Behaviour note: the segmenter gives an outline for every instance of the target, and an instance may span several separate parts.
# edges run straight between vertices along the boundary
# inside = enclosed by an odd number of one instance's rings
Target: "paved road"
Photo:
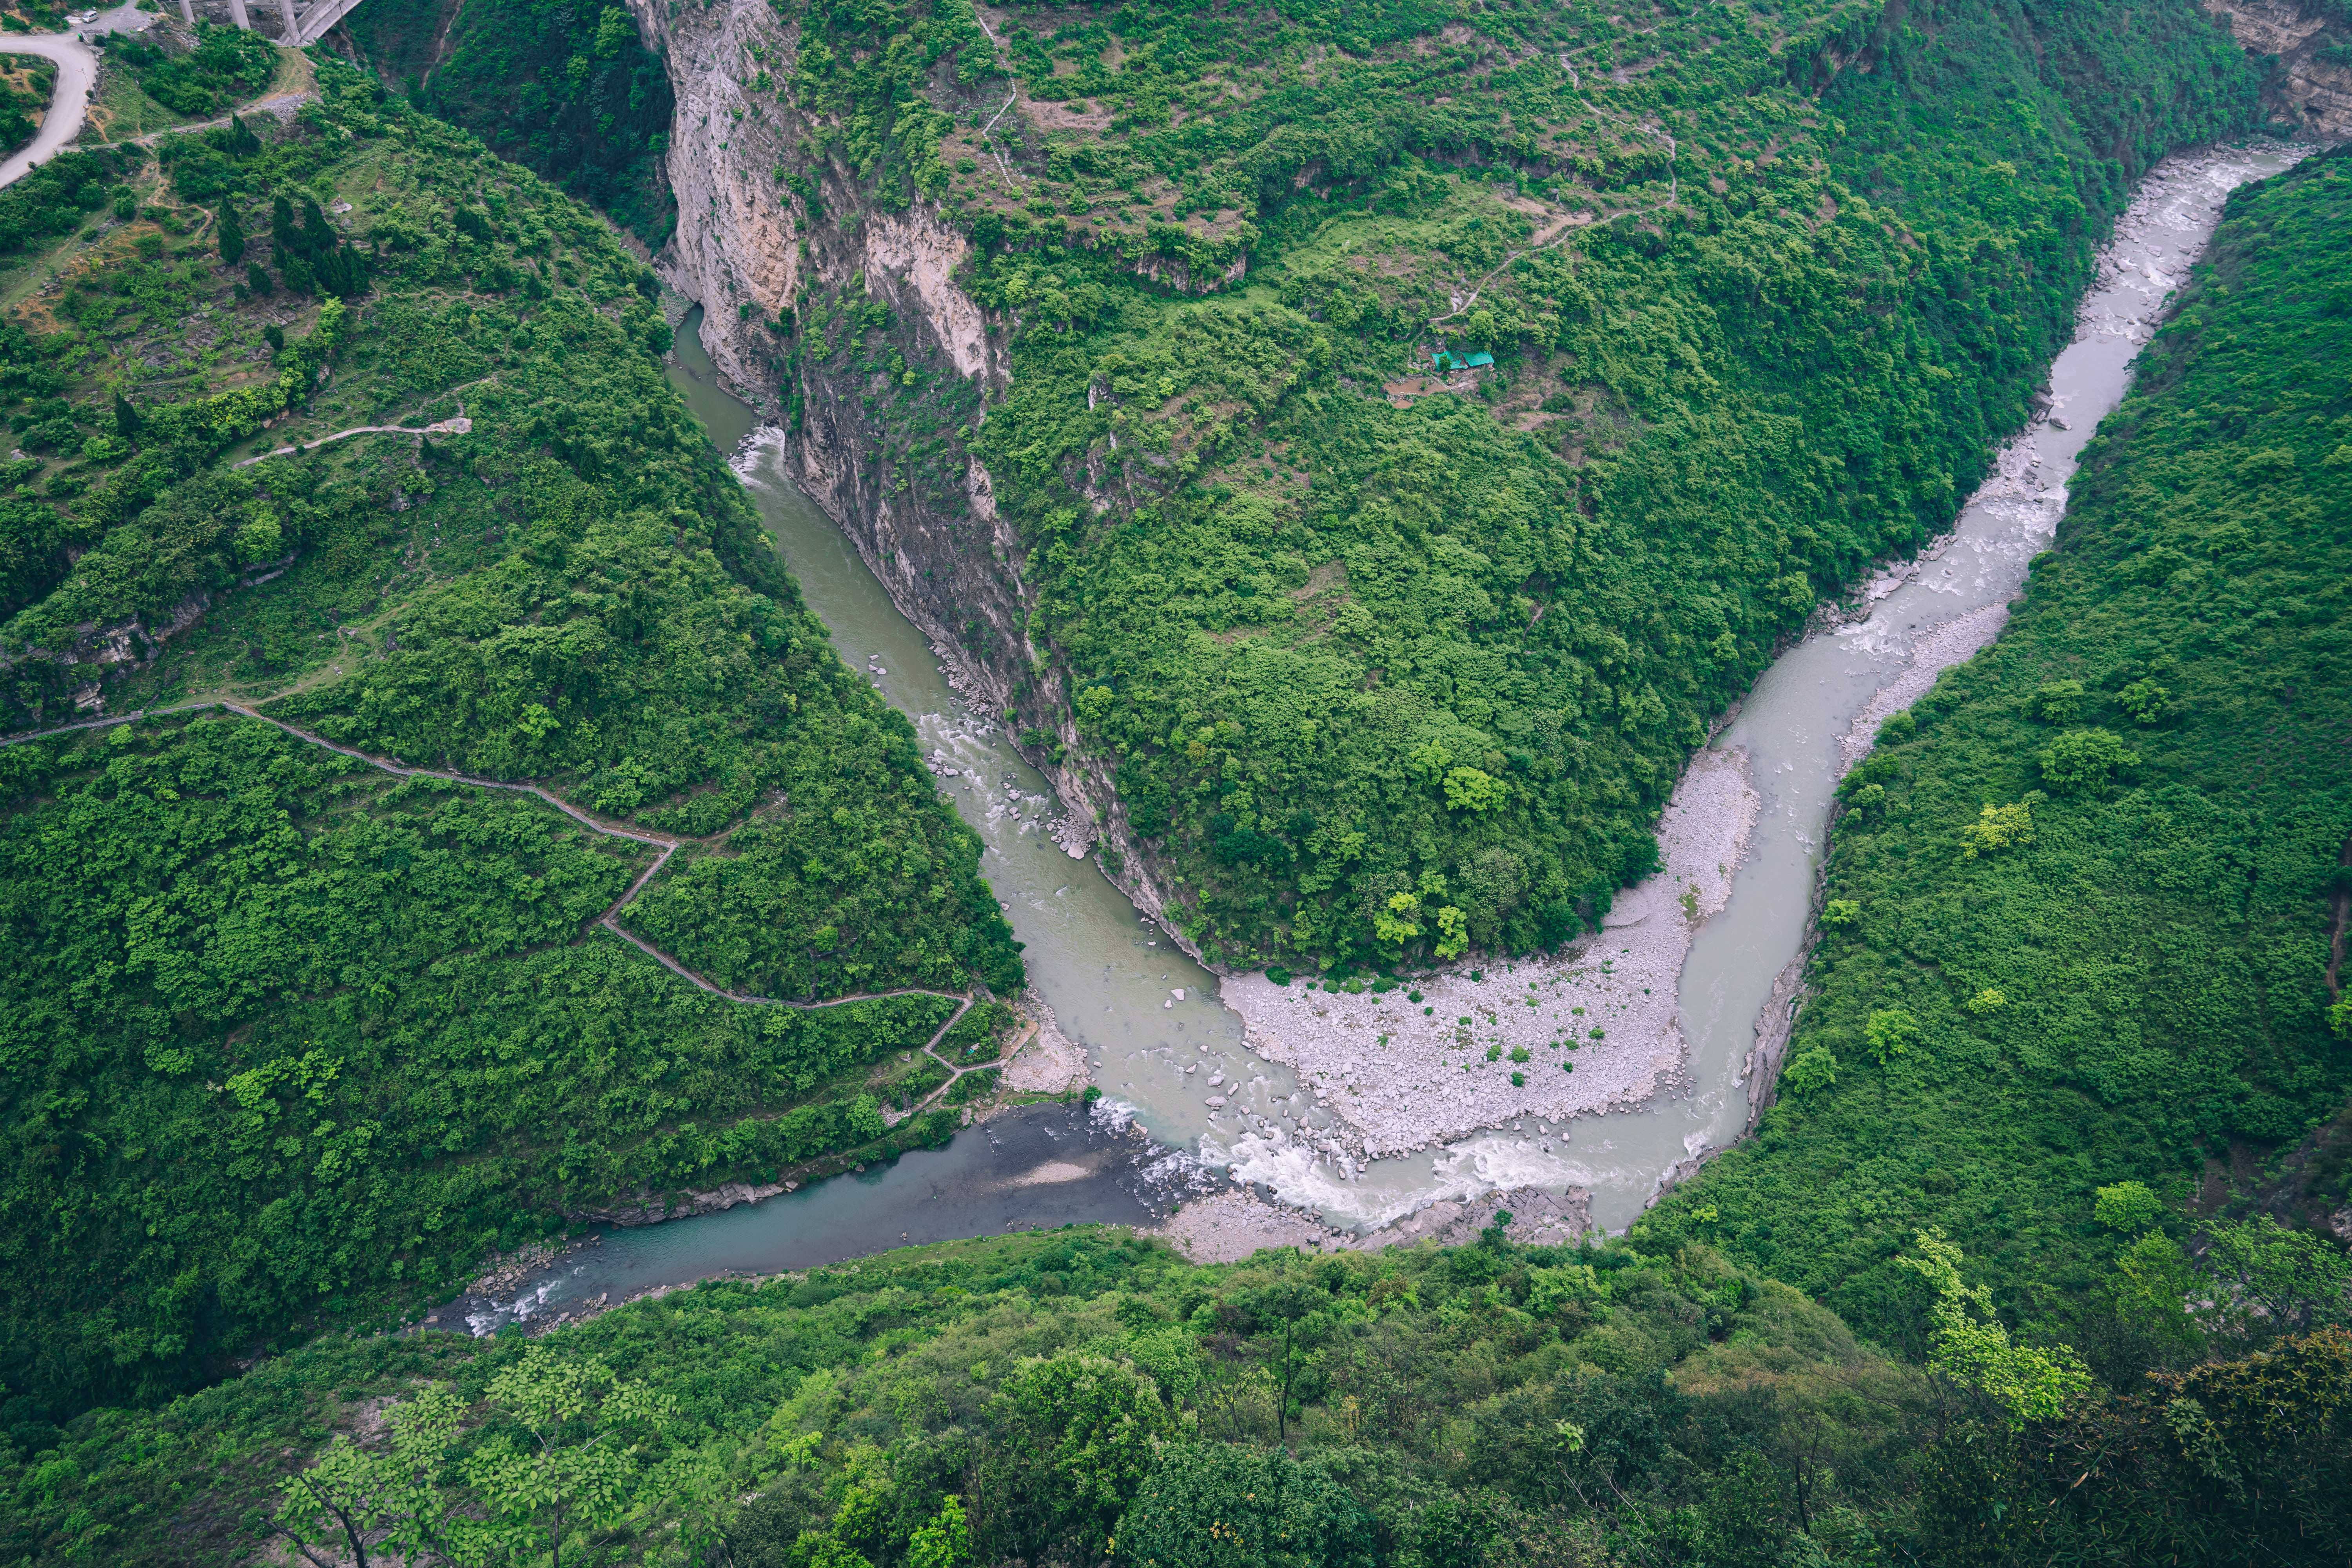
[[[0,53],[36,54],[53,60],[59,68],[52,100],[37,135],[29,144],[0,164],[0,187],[15,183],[32,168],[72,143],[81,132],[97,76],[98,51],[85,40],[106,32],[141,32],[156,19],[128,4],[106,12],[64,34],[0,34]]]

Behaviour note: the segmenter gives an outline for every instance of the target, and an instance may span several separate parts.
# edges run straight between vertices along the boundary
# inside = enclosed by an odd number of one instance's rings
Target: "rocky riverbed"
[[[1264,1058],[1296,1068],[1304,1096],[1339,1119],[1347,1159],[1413,1152],[1505,1123],[1535,1121],[1540,1130],[1581,1114],[1636,1105],[1678,1084],[1686,1051],[1676,1001],[1676,983],[1696,929],[1727,904],[1759,805],[1741,751],[1706,751],[1694,761],[1660,821],[1661,871],[1619,896],[1598,931],[1552,957],[1463,962],[1388,992],[1329,990],[1301,981],[1278,985],[1262,973],[1226,978],[1221,994],[1245,1019],[1247,1045]],[[1271,1117],[1228,1105],[1209,1087],[1205,1103],[1223,1113],[1237,1144],[1253,1139],[1279,1145],[1298,1136],[1297,1110]]]

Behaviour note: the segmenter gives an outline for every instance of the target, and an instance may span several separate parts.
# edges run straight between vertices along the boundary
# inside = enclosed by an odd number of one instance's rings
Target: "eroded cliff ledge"
[[[931,639],[962,690],[1034,737],[1022,750],[1049,776],[1072,817],[1074,855],[1107,837],[1128,851],[1108,860],[1127,892],[1156,916],[1164,894],[1124,825],[1107,771],[1080,759],[1060,678],[1027,635],[1032,599],[1022,540],[997,514],[991,478],[966,445],[1011,377],[1006,339],[1022,322],[982,309],[957,282],[970,242],[918,194],[893,210],[855,169],[839,117],[809,112],[786,88],[799,66],[800,29],[761,0],[678,10],[630,0],[646,44],[663,54],[678,101],[667,164],[678,205],[678,229],[656,263],[666,282],[705,308],[701,341],[731,389],[787,432],[784,460],[795,479],[844,531],[908,616]],[[969,123],[986,121],[1005,105],[963,93],[947,62],[932,78],[932,100]],[[995,127],[1015,180],[1024,158],[1042,160],[1026,103]],[[1140,269],[1171,290],[1189,292],[1239,279],[1244,262],[1210,283],[1195,282],[1182,258],[1150,257]]]
[[[2202,0],[2210,13],[2225,23],[2249,54],[2277,59],[2263,89],[2265,104],[2279,117],[2300,126],[2308,134],[2330,142],[2352,140],[2352,13],[2336,0]]]

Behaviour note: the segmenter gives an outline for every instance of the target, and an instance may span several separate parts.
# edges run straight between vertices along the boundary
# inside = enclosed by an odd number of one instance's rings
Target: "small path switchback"
[[[889,1124],[916,1115],[943,1097],[964,1074],[1002,1067],[1002,1058],[961,1067],[940,1055],[936,1047],[979,999],[973,994],[910,987],[849,994],[821,1001],[793,1001],[738,992],[713,983],[622,926],[616,918],[676,852],[687,845],[709,840],[656,834],[607,823],[537,784],[493,780],[447,770],[414,767],[341,744],[233,700],[215,698],[69,724],[0,738],[0,748],[69,732],[110,727],[165,714],[219,709],[269,725],[295,738],[403,778],[430,779],[534,796],[592,831],[659,847],[660,853],[613,905],[589,924],[605,928],[686,981],[706,992],[740,1004],[816,1011],[863,1001],[919,995],[955,1000],[959,1005],[920,1049],[949,1072],[949,1078]]]

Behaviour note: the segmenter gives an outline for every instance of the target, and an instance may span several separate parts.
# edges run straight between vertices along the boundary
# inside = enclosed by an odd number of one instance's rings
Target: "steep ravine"
[[[903,614],[929,638],[957,685],[992,712],[1009,710],[1011,731],[1045,731],[1070,750],[1063,762],[1046,745],[1023,744],[1021,752],[1048,778],[1068,814],[1074,854],[1108,841],[1105,871],[1155,921],[1167,906],[1166,888],[1129,828],[1105,765],[1080,753],[1061,678],[1026,635],[1032,601],[1022,540],[996,513],[989,473],[966,453],[958,428],[976,426],[1010,380],[1007,328],[956,285],[969,243],[919,198],[902,212],[879,211],[837,153],[811,157],[809,142],[827,132],[774,90],[794,68],[800,31],[760,0],[680,10],[629,0],[646,44],[664,56],[678,101],[667,166],[678,203],[678,230],[656,262],[666,283],[705,308],[702,343],[730,390],[788,431],[784,458],[793,478],[847,536]],[[835,292],[887,309],[884,336],[923,385],[920,396],[877,413],[888,375],[827,371],[803,353],[810,303]],[[916,484],[892,460],[929,427],[929,458],[956,475],[954,483]],[[947,107],[988,116],[1003,105],[973,100]],[[1204,956],[1172,921],[1167,931],[1196,960]],[[1181,262],[1163,281],[1186,286]]]

